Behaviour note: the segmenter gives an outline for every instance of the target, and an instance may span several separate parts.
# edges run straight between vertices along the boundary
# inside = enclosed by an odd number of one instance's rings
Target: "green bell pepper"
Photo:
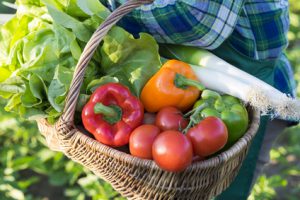
[[[243,136],[247,129],[249,121],[248,117],[248,113],[245,107],[240,100],[232,96],[228,95],[220,95],[219,93],[209,90],[204,90],[200,96],[203,97],[194,104],[194,109],[204,104],[206,104],[205,108],[200,111],[201,118],[205,118],[209,116],[213,116],[218,117],[222,119],[226,125],[228,130],[228,141],[226,146],[228,147],[234,144],[237,140]]]

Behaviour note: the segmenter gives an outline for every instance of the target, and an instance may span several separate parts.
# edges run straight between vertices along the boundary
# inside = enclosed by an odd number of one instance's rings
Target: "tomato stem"
[[[202,119],[201,115],[200,114],[201,111],[205,108],[209,106],[209,104],[205,103],[203,103],[203,104],[197,107],[191,111],[186,114],[185,113],[185,118],[188,113],[190,116],[190,118],[188,126],[182,131],[184,135],[185,134],[186,134],[188,130],[196,124],[198,124]]]

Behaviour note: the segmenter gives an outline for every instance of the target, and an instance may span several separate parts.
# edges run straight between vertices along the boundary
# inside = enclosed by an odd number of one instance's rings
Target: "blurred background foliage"
[[[44,139],[39,133],[35,123],[22,120],[10,113],[6,113],[3,109],[4,102],[0,98],[0,200],[61,200],[65,199],[76,200],[83,200],[87,199],[96,200],[123,199],[118,193],[113,190],[109,184],[103,181],[81,166],[67,159],[63,154],[54,152],[47,148]],[[270,153],[271,157],[271,161],[269,165],[265,167],[264,173],[258,179],[248,200],[298,200],[300,196],[300,125],[287,129],[280,135]],[[296,0],[290,0],[290,20],[291,24],[290,31],[288,35],[290,43],[286,53],[294,68],[296,81],[300,82],[300,3]],[[9,10],[0,4],[0,13],[10,12]],[[297,92],[300,98],[300,86],[298,85]],[[7,1],[14,2],[14,0],[5,0]]]

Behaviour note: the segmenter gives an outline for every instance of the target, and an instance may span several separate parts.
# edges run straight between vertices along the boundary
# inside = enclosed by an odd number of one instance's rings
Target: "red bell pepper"
[[[93,134],[97,141],[107,145],[117,147],[122,146],[128,144],[130,135],[133,129],[142,124],[143,117],[144,113],[144,109],[142,104],[137,97],[133,96],[130,92],[128,88],[118,83],[109,83],[98,87],[92,95],[89,101],[84,107],[82,113],[82,121],[84,126],[86,130]]]

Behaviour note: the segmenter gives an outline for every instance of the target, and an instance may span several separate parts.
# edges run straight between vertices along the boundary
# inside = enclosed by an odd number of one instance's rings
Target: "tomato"
[[[191,164],[193,157],[193,151],[191,141],[184,135],[178,131],[169,130],[161,133],[155,140],[153,144],[152,149],[153,158],[157,165],[161,168],[167,171],[175,172],[179,172],[184,170]]]
[[[181,131],[183,129],[188,125],[188,121],[185,119],[184,118],[181,112],[181,111],[174,107],[165,107],[161,109],[157,114],[155,123],[162,131],[171,130]]]
[[[193,146],[194,152],[197,155],[204,157],[211,155],[215,153],[224,147],[228,139],[228,132],[226,126],[222,120],[216,117],[207,117],[198,124],[190,129],[188,130],[187,135],[191,141]]]
[[[152,145],[155,139],[159,134],[160,130],[157,126],[153,125],[142,125],[138,127],[131,133],[129,141],[129,145],[130,153],[134,156],[135,156],[146,159],[152,159]]]
[[[154,113],[146,113],[148,112],[144,113],[143,124],[155,124],[155,120],[156,116]]]

